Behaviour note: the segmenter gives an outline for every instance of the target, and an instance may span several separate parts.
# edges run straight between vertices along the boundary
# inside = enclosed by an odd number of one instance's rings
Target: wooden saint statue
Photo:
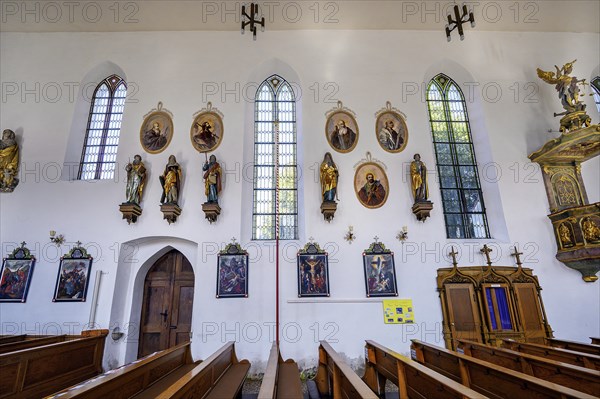
[[[3,131],[2,138],[0,141],[0,192],[13,192],[19,181],[18,177],[19,157],[19,150],[14,131],[7,129]]]

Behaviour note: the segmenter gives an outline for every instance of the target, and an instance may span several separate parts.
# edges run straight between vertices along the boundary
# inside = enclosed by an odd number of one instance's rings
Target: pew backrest
[[[399,388],[399,399],[417,398],[456,399],[483,399],[487,397],[471,389],[420,364],[373,341],[366,340],[366,368],[364,380],[370,388],[380,395],[385,394],[385,380],[389,380]]]
[[[0,355],[0,398],[39,398],[90,378],[102,372],[102,362],[105,340],[109,330],[103,330],[96,336],[92,336],[6,353]]]
[[[53,395],[46,397],[50,399],[100,399],[116,397],[129,398],[143,391],[158,380],[182,365],[191,362],[190,343],[187,342],[169,349],[151,354],[145,357],[116,369],[103,374],[97,377]]]
[[[570,398],[591,399],[596,397],[575,390],[493,364],[417,340],[412,340],[411,350],[413,358],[426,366],[491,398],[498,399],[510,398],[515,399],[545,399],[556,398],[565,399]]]
[[[319,348],[319,363],[316,377],[315,377],[318,389],[321,394],[330,396],[334,399],[349,398],[378,399],[378,397],[354,371],[345,363],[337,352],[325,341],[321,341]]]
[[[37,338],[31,336],[26,339],[8,343],[0,344],[0,354],[12,352],[36,347],[50,344],[54,343],[63,342],[70,339],[76,339],[77,337],[70,336],[64,335],[59,335],[55,336],[45,336]]]
[[[590,337],[591,341],[592,344],[596,345],[600,345],[600,337]]]
[[[507,368],[527,374],[554,383],[561,385],[586,393],[593,395],[600,395],[600,371],[590,369],[522,353],[503,348],[499,348],[465,340],[459,340],[458,345],[457,352]]]
[[[200,398],[209,397],[214,393],[214,389],[224,385],[219,385],[225,377],[227,372],[232,368],[239,369],[239,378],[236,377],[234,391],[240,391],[248,371],[250,367],[250,363],[246,360],[238,361],[237,357],[235,353],[234,343],[233,341],[226,344],[210,356],[179,379],[154,399],[176,399],[196,397]]]
[[[574,341],[564,340],[552,338],[546,338],[546,342],[547,342],[549,346],[585,353],[592,354],[600,357],[600,345],[588,344]]]
[[[522,343],[512,340],[506,339],[502,341],[502,347],[523,353],[546,358],[582,367],[600,370],[600,356],[564,349],[551,347],[532,343]]]
[[[266,399],[275,398],[277,393],[277,379],[278,367],[280,360],[279,348],[276,343],[273,343],[267,363],[266,369],[263,378],[258,396],[258,399]]]

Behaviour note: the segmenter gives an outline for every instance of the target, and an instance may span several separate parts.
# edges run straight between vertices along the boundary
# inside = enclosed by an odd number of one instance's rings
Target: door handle
[[[165,311],[160,313],[159,314],[163,316],[163,322],[166,322],[168,314],[168,309],[165,309]]]
[[[168,328],[173,329],[177,329],[177,326],[174,326],[172,325]]]

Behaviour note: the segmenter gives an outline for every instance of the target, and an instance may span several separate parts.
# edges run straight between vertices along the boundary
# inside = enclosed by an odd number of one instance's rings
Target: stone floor
[[[243,395],[243,399],[252,399],[257,398],[257,395],[260,389],[262,379],[246,379],[244,384],[242,393]],[[394,385],[388,381],[386,387],[386,398],[397,398],[398,388]],[[308,390],[305,381],[302,381],[303,390],[305,394],[305,398],[308,398]]]

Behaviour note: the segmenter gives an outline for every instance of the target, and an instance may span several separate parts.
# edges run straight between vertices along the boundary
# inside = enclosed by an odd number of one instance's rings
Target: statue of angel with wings
[[[573,65],[576,61],[575,59],[574,61],[567,63],[561,68],[556,67],[556,74],[552,71],[547,72],[537,68],[537,73],[540,78],[547,83],[556,85],[556,90],[558,91],[561,102],[566,112],[555,114],[555,116],[566,115],[572,112],[580,111],[584,111],[586,107],[579,99],[579,85],[585,86],[585,79],[580,80],[575,77],[569,76],[573,69]]]
[[[547,72],[537,68],[537,73],[540,78],[547,83],[554,84],[557,91],[565,112],[559,113],[554,113],[554,116],[562,116],[560,131],[564,133],[570,131],[582,128],[584,126],[590,126],[591,122],[591,118],[586,113],[586,104],[580,101],[579,94],[580,90],[579,85],[585,86],[585,79],[580,80],[573,76],[569,76],[573,69],[573,65],[577,60],[565,64],[562,68],[555,66],[556,72]]]

